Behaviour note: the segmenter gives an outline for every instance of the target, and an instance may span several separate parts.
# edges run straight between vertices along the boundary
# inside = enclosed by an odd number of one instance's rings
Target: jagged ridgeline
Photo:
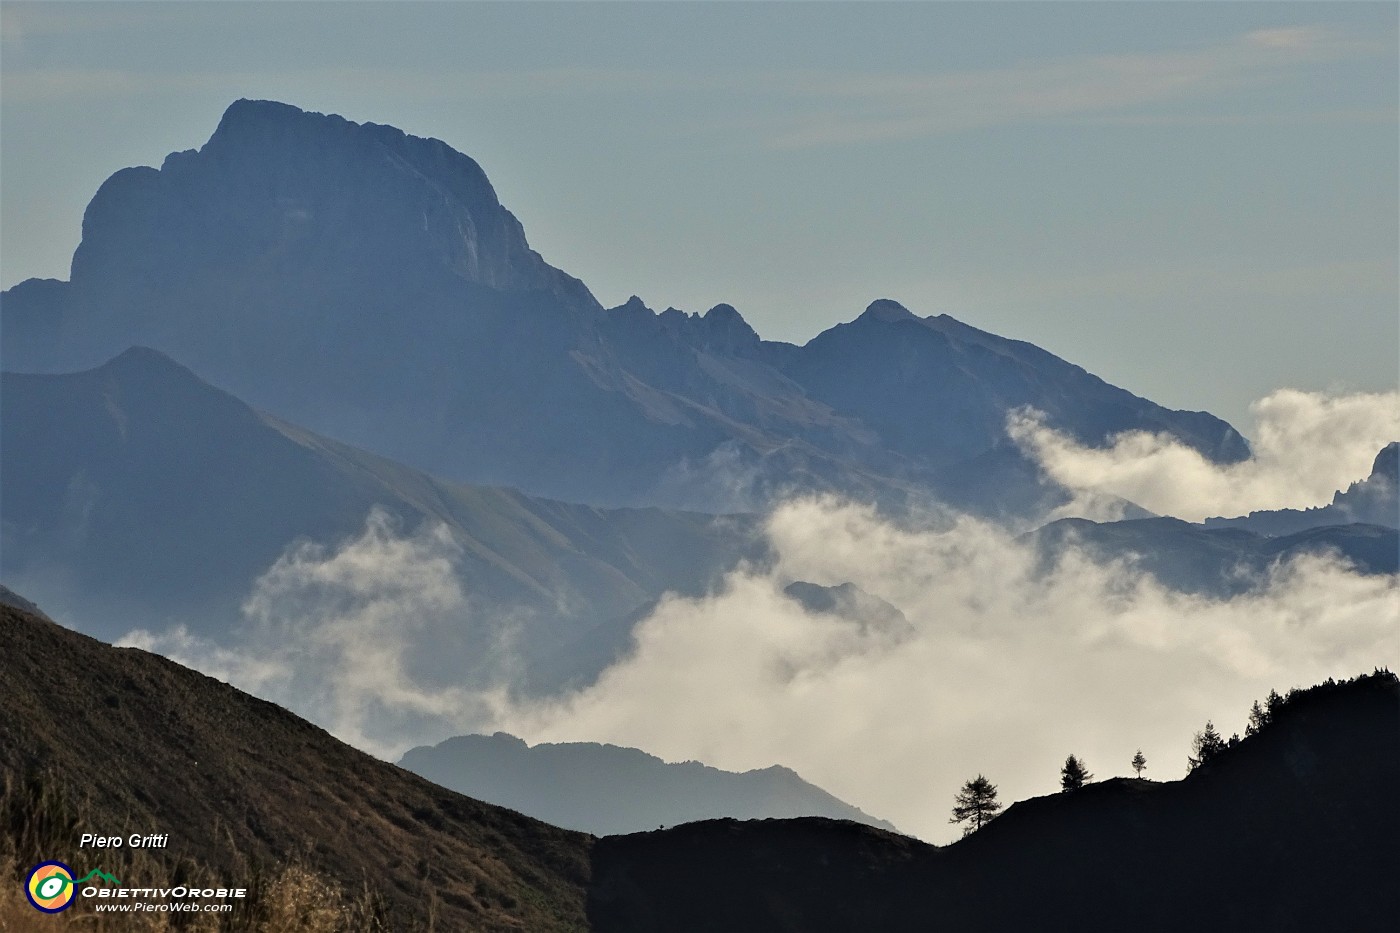
[[[985,333],[946,316],[920,317],[891,301],[875,301],[857,320],[832,328],[801,347],[762,340],[733,308],[723,304],[698,317],[671,309],[657,315],[638,300],[604,310],[581,282],[551,266],[529,248],[519,221],[501,204],[480,165],[443,143],[270,101],[233,103],[202,148],[171,154],[160,167],[122,169],[104,183],[87,209],[69,281],[28,280],[5,292],[0,307],[0,353],[7,371],[56,372],[93,368],[133,345],[154,347],[262,411],[448,479],[513,486],[529,493],[602,505],[669,505],[719,512],[753,507],[792,489],[827,489],[865,497],[938,496],[987,511],[1029,510],[1045,497],[1034,470],[1004,438],[1006,413],[1028,403],[1046,412],[1049,422],[1087,444],[1132,427],[1173,435],[1218,462],[1238,461],[1249,453],[1238,432],[1210,414],[1168,411],[1028,344]]]

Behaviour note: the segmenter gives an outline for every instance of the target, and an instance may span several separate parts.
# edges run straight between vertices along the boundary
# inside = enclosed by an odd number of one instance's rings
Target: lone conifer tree
[[[1061,783],[1063,792],[1071,792],[1079,789],[1094,776],[1088,772],[1083,762],[1071,753],[1067,758],[1061,770]]]
[[[1147,765],[1147,760],[1139,748],[1132,759],[1131,764],[1136,773],[1138,779],[1141,779],[1141,774]]]
[[[963,835],[967,836],[993,819],[1001,808],[1001,804],[997,800],[997,787],[980,773],[975,779],[967,781],[956,796],[951,823],[968,823],[963,829]]]

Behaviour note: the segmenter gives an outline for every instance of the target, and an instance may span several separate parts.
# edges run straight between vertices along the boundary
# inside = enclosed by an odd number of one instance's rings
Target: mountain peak
[[[73,259],[73,283],[110,300],[115,293],[148,304],[145,284],[220,281],[255,275],[260,281],[280,277],[312,291],[330,289],[351,277],[389,302],[418,289],[453,291],[466,282],[505,292],[547,292],[579,310],[601,310],[582,283],[547,264],[527,243],[521,223],[502,205],[480,164],[438,139],[411,136],[393,127],[304,110],[278,101],[238,99],[225,110],[214,132],[202,147],[170,154],[158,171],[148,168],[120,170],[103,184],[85,214],[82,241]],[[343,309],[347,302],[337,296],[332,303]]]
[[[720,303],[708,310],[701,318],[707,332],[707,342],[711,347],[729,352],[736,352],[759,343],[760,338],[757,333],[734,307],[728,304]]]
[[[221,130],[249,125],[291,121],[303,117],[313,117],[326,119],[325,115],[306,111],[293,105],[273,100],[240,98],[229,105],[222,116],[216,134]]]
[[[868,321],[884,323],[892,323],[907,320],[920,320],[917,316],[899,303],[890,299],[877,299],[869,304],[865,311],[859,316],[858,321]]]
[[[1395,477],[1400,471],[1400,442],[1392,441],[1379,451],[1373,462],[1371,476]]]

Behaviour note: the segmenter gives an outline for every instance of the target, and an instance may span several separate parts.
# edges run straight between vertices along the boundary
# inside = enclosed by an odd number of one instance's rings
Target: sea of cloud
[[[1279,568],[1255,591],[1229,600],[1187,596],[1167,590],[1127,563],[1098,564],[1071,549],[1046,573],[1031,547],[996,527],[967,518],[940,529],[894,524],[868,508],[825,498],[790,502],[774,511],[767,530],[778,561],[769,571],[739,570],[708,598],[667,600],[636,629],[634,650],[590,687],[563,697],[531,701],[497,694],[492,725],[534,741],[590,740],[637,746],[671,760],[695,758],[732,771],[783,763],[834,794],[925,839],[940,841],[955,835],[946,824],[952,797],[962,782],[981,772],[999,785],[1005,801],[1056,791],[1059,765],[1073,751],[1101,777],[1130,774],[1129,761],[1139,747],[1149,759],[1149,777],[1181,777],[1192,733],[1211,718],[1226,733],[1242,729],[1250,703],[1270,691],[1350,675],[1400,660],[1400,603],[1394,578],[1362,576],[1327,558],[1305,557]],[[855,620],[809,613],[781,591],[793,579],[832,585],[849,581],[899,607],[912,625],[898,640]]]
[[[410,746],[464,732],[504,730],[531,741],[597,741],[638,747],[671,760],[697,759],[732,771],[783,764],[847,801],[932,842],[957,837],[946,818],[959,785],[980,772],[999,785],[1004,802],[1055,791],[1065,755],[1077,754],[1099,778],[1131,774],[1129,761],[1139,747],[1148,759],[1147,777],[1173,780],[1184,773],[1191,735],[1211,718],[1222,732],[1242,731],[1250,703],[1268,693],[1400,664],[1400,588],[1395,577],[1361,575],[1334,559],[1311,554],[1280,565],[1248,592],[1231,598],[1185,595],[1165,588],[1127,559],[1102,563],[1069,545],[1047,566],[1033,544],[990,522],[945,515],[892,518],[864,505],[820,496],[787,501],[770,511],[764,528],[772,560],[739,567],[702,598],[667,597],[635,628],[632,649],[586,686],[552,697],[522,694],[510,620],[483,620],[459,581],[460,551],[445,528],[396,529],[381,513],[371,514],[362,534],[332,547],[298,544],[258,579],[244,607],[246,629],[228,644],[196,639],[184,630],[133,633],[123,642],[155,650],[287,706],[361,748],[390,759]],[[1391,421],[1365,425],[1364,442],[1350,440],[1387,397],[1338,399],[1279,392],[1262,402],[1255,464],[1220,467],[1188,462],[1209,511],[1245,511],[1274,503],[1291,481],[1333,484],[1299,505],[1313,505],[1367,472],[1377,449],[1397,433]],[[1158,482],[1111,491],[1159,506],[1187,500],[1179,451],[1161,440],[1120,438],[1104,461],[1127,476],[1158,476]],[[782,591],[795,580],[825,585],[851,583],[899,608],[909,625],[808,610]],[[1046,452],[1047,469],[1085,455],[1028,421],[1021,440]],[[1286,445],[1331,437],[1329,456],[1300,453],[1312,466],[1284,475]],[[1142,464],[1124,467],[1135,449]]]

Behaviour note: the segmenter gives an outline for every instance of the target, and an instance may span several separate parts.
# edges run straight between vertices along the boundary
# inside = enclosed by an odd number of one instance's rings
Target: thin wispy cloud
[[[257,70],[154,71],[14,66],[5,71],[5,96],[11,103],[41,103],[73,98],[109,98],[189,92],[291,87],[339,92],[353,89],[367,99],[404,98],[440,101],[602,96],[649,97],[706,94],[728,101],[734,115],[726,129],[739,128],[773,148],[843,145],[940,135],[994,126],[1041,123],[1146,125],[1229,124],[1236,122],[1379,122],[1396,118],[1390,110],[1351,106],[1322,111],[1235,114],[1211,112],[1151,113],[1152,106],[1188,105],[1219,99],[1232,91],[1279,82],[1307,66],[1366,58],[1386,52],[1385,44],[1318,26],[1256,30],[1214,45],[1134,54],[1086,55],[1027,62],[1007,67],[901,74],[793,69],[696,73],[682,69],[573,67],[496,70],[345,65]],[[82,29],[85,17],[49,17],[26,10],[23,15],[6,14],[7,45],[21,47],[33,30]]]
[[[1205,102],[1244,88],[1275,83],[1306,66],[1374,56],[1386,50],[1383,44],[1320,27],[1293,27],[1252,31],[1227,42],[1196,48],[1133,54],[1089,55],[1026,63],[1012,67],[917,75],[840,75],[819,73],[787,76],[780,86],[794,96],[820,99],[825,105],[780,124],[768,141],[776,147],[859,143],[925,136],[1009,124],[1093,121],[1135,123],[1162,118],[1175,124],[1229,120],[1220,114],[1143,114],[1135,108]],[[1249,114],[1250,120],[1315,120],[1318,115],[1281,113],[1273,116]],[[1377,119],[1375,110],[1335,110],[1333,118],[1349,115],[1369,121]]]

